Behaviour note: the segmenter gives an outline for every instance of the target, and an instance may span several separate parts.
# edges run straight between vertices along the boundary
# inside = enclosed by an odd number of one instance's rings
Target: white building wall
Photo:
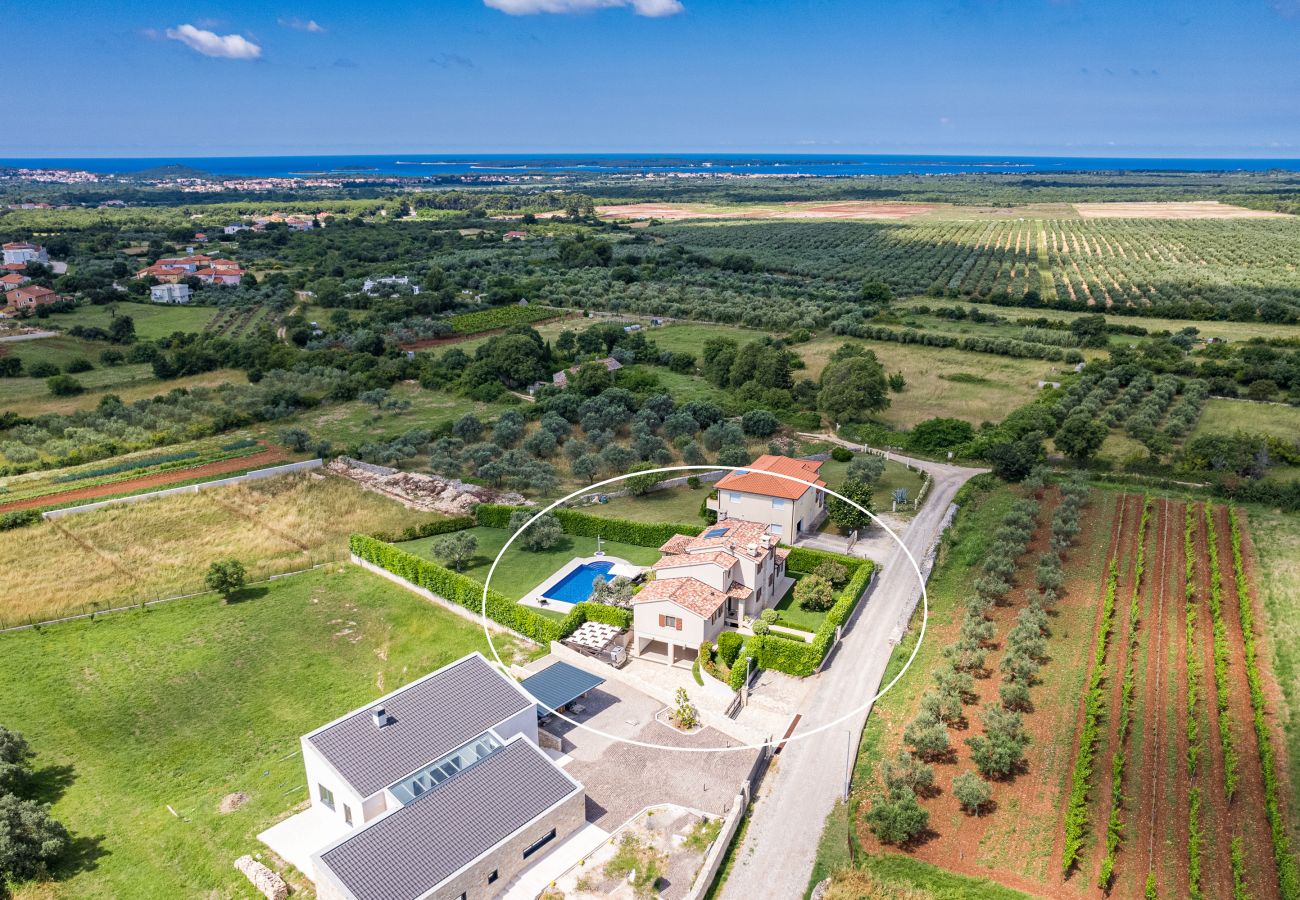
[[[368,803],[330,766],[312,744],[304,737],[301,741],[305,772],[312,805],[322,811],[330,814],[345,822],[345,806],[351,811],[353,827],[358,827],[386,810],[383,792],[372,797]],[[333,811],[321,800],[320,789],[322,784],[334,795],[334,807]]]

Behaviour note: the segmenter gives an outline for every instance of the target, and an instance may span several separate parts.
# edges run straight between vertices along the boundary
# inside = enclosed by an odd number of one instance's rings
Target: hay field
[[[417,513],[341,479],[308,475],[292,475],[265,481],[107,508],[0,533],[0,582],[7,586],[0,601],[0,624],[13,624],[199,590],[211,561],[232,556],[246,565],[251,580],[346,556],[349,534],[399,529],[437,516]]]
[[[1179,202],[1154,201],[1148,202],[1102,202],[1073,204],[1075,210],[1083,218],[1192,219],[1292,218],[1284,213],[1251,209],[1210,200],[1201,201]]]
[[[941,208],[934,204],[866,201],[819,202],[802,202],[722,205],[705,203],[692,203],[654,202],[598,206],[597,213],[603,219],[617,219],[678,221],[692,219],[738,219],[899,220],[929,213]]]

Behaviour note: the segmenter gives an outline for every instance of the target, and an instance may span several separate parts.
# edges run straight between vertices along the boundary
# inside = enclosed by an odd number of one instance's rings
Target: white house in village
[[[150,298],[152,302],[170,304],[188,304],[191,298],[191,291],[188,284],[180,283],[161,283],[150,286]]]
[[[778,547],[765,523],[725,518],[698,536],[676,535],[659,549],[665,554],[653,567],[656,577],[632,598],[636,655],[662,654],[669,664],[694,657],[701,642],[715,639],[726,626],[736,627],[776,604],[794,582],[785,574],[785,562],[790,550]]]
[[[769,532],[782,540],[793,542],[802,534],[815,530],[826,517],[825,491],[815,489],[826,484],[818,475],[822,462],[764,454],[744,469],[729,473],[717,482],[717,498],[707,501],[708,507],[716,511],[719,519],[732,518],[765,523]],[[777,477],[771,473],[791,476],[796,479]]]
[[[25,266],[28,262],[48,263],[49,259],[47,251],[42,246],[27,242],[11,242],[3,244],[3,261],[6,266]]]
[[[538,706],[532,695],[475,652],[306,734],[300,741],[312,807],[262,834],[261,839],[313,877],[321,900],[443,900],[483,900],[496,896],[520,873],[585,825],[585,790],[538,747]],[[314,840],[308,860],[302,860],[303,844]]]

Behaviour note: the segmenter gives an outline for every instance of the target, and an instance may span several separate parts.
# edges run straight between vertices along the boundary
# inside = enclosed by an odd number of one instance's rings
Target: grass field
[[[1193,437],[1208,433],[1231,434],[1239,430],[1249,432],[1269,434],[1293,442],[1300,441],[1300,408],[1278,404],[1266,404],[1217,398],[1210,398],[1206,403],[1201,417],[1192,433]]]
[[[1174,333],[1186,327],[1196,327],[1202,338],[1214,337],[1230,341],[1244,341],[1254,338],[1291,338],[1300,336],[1300,326],[1254,322],[1241,322],[1169,319],[1139,316],[1112,316],[1107,319],[1118,324],[1138,326],[1152,332],[1167,331]],[[1036,319],[1041,317],[1070,321],[1085,315],[1095,314],[1057,309],[1037,309],[1008,307],[985,303],[973,303],[966,300],[951,300],[928,297],[915,297],[897,301],[894,306],[902,308],[924,305],[934,308],[945,306],[975,307],[984,312],[1015,320]],[[1122,343],[1137,339],[1117,335],[1113,341]]]
[[[876,484],[872,497],[872,510],[877,511],[888,511],[892,504],[892,494],[895,489],[902,488],[906,490],[910,499],[916,498],[923,482],[922,475],[897,462],[891,460],[886,462],[884,473]],[[832,459],[824,462],[818,473],[831,489],[836,489],[842,487],[849,463],[841,463]]]
[[[535,552],[524,551],[515,544],[506,552],[491,579],[491,588],[515,600],[524,596],[571,559],[595,555],[596,538],[565,535],[559,545],[547,551]],[[508,529],[477,527],[467,531],[478,541],[477,553],[463,570],[463,574],[485,583],[494,560],[511,535]],[[661,557],[658,549],[605,541],[601,545],[607,555],[620,558],[638,565],[650,565]],[[442,564],[432,551],[432,545],[442,538],[432,537],[399,544],[403,549]]]
[[[640,497],[614,497],[608,503],[581,507],[582,511],[602,517],[628,519],[639,522],[701,524],[705,521],[699,515],[701,505],[712,489],[707,485],[703,485],[698,489],[679,487],[653,492]]]
[[[234,556],[248,568],[251,578],[296,569],[324,560],[344,557],[350,533],[396,530],[437,516],[412,512],[389,500],[334,477],[291,475],[259,482],[102,509],[0,533],[0,580],[8,587],[0,604],[0,622],[15,623],[198,590],[210,561]]]
[[[32,416],[48,413],[67,413],[94,408],[105,394],[115,394],[125,402],[150,398],[177,388],[189,389],[231,383],[246,384],[248,379],[241,370],[221,369],[196,375],[163,381],[155,378],[148,364],[137,364],[108,367],[99,366],[95,356],[97,369],[73,375],[86,389],[84,393],[70,397],[55,397],[50,394],[45,380],[25,377],[0,379],[0,407],[23,415]]]
[[[47,321],[65,330],[78,325],[99,327],[107,329],[114,314],[128,316],[133,320],[136,336],[143,340],[152,340],[170,335],[175,332],[199,332],[213,317],[217,308],[209,306],[142,303],[117,303],[104,306],[84,305],[70,313],[54,315]]]
[[[891,395],[891,406],[875,417],[894,427],[909,428],[921,421],[938,416],[956,416],[977,425],[984,421],[999,421],[1015,408],[1031,400],[1038,391],[1038,380],[1059,380],[1068,368],[1061,364],[974,353],[951,348],[936,348],[826,336],[794,347],[808,366],[798,375],[817,379],[832,352],[844,343],[858,344],[873,350],[888,373],[902,372],[907,382],[904,392]],[[972,378],[983,379],[977,382],[959,380]],[[949,380],[956,374],[958,381]]]
[[[260,896],[231,864],[242,853],[260,853],[273,862],[255,835],[309,800],[299,748],[299,735],[473,650],[487,650],[482,629],[358,568],[342,565],[247,590],[239,601],[226,606],[210,595],[101,619],[0,636],[0,722],[24,733],[36,750],[39,792],[74,835],[74,851],[53,882],[17,887],[16,900],[59,898],[256,898]],[[223,797],[239,790],[250,795],[246,805],[224,816],[217,809]],[[308,896],[311,886],[285,865],[281,872]],[[504,659],[516,648],[508,639],[497,639]]]
[[[1293,848],[1300,847],[1300,766],[1300,523],[1295,516],[1259,509],[1250,509],[1248,519],[1250,532],[1258,558],[1255,571],[1267,621],[1261,629],[1276,681],[1280,686],[1284,703],[1281,714],[1286,740],[1285,756],[1289,765],[1289,780],[1293,788],[1290,798],[1290,819]]]

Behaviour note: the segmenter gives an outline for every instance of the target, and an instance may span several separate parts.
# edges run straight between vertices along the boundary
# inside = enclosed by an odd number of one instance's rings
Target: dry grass
[[[744,204],[724,205],[704,203],[674,203],[670,202],[625,204],[596,207],[598,215],[607,219],[657,219],[665,221],[676,221],[694,219],[742,219],[899,220],[929,213],[940,207],[934,204],[866,201],[845,201],[841,202],[798,202],[767,204]]]
[[[295,475],[265,481],[98,510],[0,534],[0,582],[11,588],[0,602],[0,622],[25,621],[198,590],[210,561],[235,557],[249,569],[250,580],[345,556],[349,533],[395,530],[435,516],[415,513],[342,479]]]
[[[934,900],[935,895],[928,891],[907,887],[894,882],[884,882],[869,872],[860,870],[844,870],[833,875],[829,891],[825,895],[825,900]]]
[[[938,416],[958,417],[977,425],[984,421],[999,421],[1015,408],[1029,401],[1038,392],[1038,380],[1060,380],[1063,364],[972,353],[961,350],[858,340],[832,336],[795,346],[807,367],[795,376],[818,378],[831,353],[843,343],[858,343],[873,350],[888,373],[902,372],[907,382],[906,390],[900,394],[891,394],[891,406],[877,417],[895,427],[909,428],[921,421]],[[973,375],[984,380],[977,383],[959,380]]]

